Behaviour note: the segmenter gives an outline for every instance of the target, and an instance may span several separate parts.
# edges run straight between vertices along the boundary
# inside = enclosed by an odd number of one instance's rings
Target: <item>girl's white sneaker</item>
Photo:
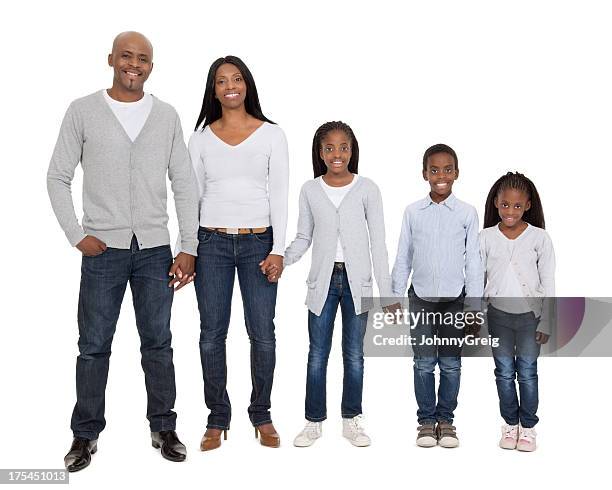
[[[316,440],[322,436],[322,422],[315,422],[307,421],[305,426],[303,430],[295,437],[294,442],[294,446],[299,447],[308,447],[312,445]]]
[[[363,429],[360,424],[362,417],[360,414],[352,418],[343,418],[343,436],[349,440],[354,446],[361,447],[369,446],[371,443],[370,437],[366,435]]]
[[[536,433],[535,429],[531,428],[526,428],[519,426],[519,434],[517,446],[516,448],[520,451],[525,451],[530,452],[536,450]]]
[[[501,429],[502,434],[499,443],[499,447],[503,449],[516,449],[517,445],[519,432],[519,428],[518,424],[514,425],[504,424]]]

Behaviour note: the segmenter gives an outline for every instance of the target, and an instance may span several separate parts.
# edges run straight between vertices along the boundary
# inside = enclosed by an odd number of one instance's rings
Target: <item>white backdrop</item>
[[[245,60],[255,77],[264,113],[286,131],[290,147],[290,213],[288,241],[295,235],[298,189],[311,175],[310,147],[314,130],[324,121],[342,119],[353,127],[361,147],[360,173],[375,180],[383,191],[389,254],[394,259],[404,205],[424,196],[429,189],[420,176],[422,152],[433,143],[445,142],[457,149],[461,173],[453,191],[477,207],[482,222],[485,198],[494,180],[509,170],[520,170],[532,178],[541,193],[549,232],[557,249],[557,295],[610,296],[608,177],[612,73],[610,62],[611,33],[606,2],[524,1],[400,2],[180,2],[157,4],[150,2],[19,2],[3,7],[0,34],[3,48],[2,73],[2,253],[6,268],[2,288],[0,468],[61,468],[71,440],[69,420],[75,397],[74,380],[77,334],[76,313],[80,271],[80,254],[68,244],[53,215],[46,192],[46,170],[63,115],[71,100],[111,85],[112,72],[105,62],[114,36],[124,30],[140,30],[152,40],[155,67],[145,88],[178,109],[187,138],[199,112],[207,68],[216,57],[234,53]],[[89,469],[71,476],[71,485],[101,489],[120,481],[156,488],[173,484],[286,488],[341,484],[349,488],[406,484],[516,487],[560,483],[587,486],[601,479],[608,464],[608,414],[612,398],[609,388],[610,359],[541,359],[539,449],[531,455],[497,449],[500,420],[491,359],[465,359],[456,420],[462,447],[455,450],[417,448],[414,443],[416,423],[411,359],[367,358],[363,407],[372,447],[356,449],[341,437],[340,404],[342,372],[339,335],[335,335],[328,376],[329,419],[324,425],[324,437],[309,449],[293,448],[292,439],[302,427],[306,361],[308,344],[304,284],[311,255],[286,270],[279,286],[277,310],[277,362],[272,415],[283,442],[279,451],[257,445],[246,412],[250,392],[249,349],[238,291],[234,299],[228,346],[229,391],[234,413],[229,439],[218,450],[203,454],[197,449],[206,418],[198,348],[199,323],[193,286],[176,294],[172,322],[177,384],[178,433],[189,448],[187,463],[169,463],[150,447],[138,337],[128,290],[113,345],[107,397],[107,425]],[[79,168],[73,191],[80,210],[81,173]],[[171,232],[176,236],[176,218],[171,207]]]

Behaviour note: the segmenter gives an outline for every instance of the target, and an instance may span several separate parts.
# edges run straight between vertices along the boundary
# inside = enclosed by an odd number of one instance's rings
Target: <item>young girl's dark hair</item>
[[[349,161],[348,168],[349,172],[356,174],[358,173],[359,147],[358,142],[350,126],[341,121],[333,121],[322,124],[316,131],[313,139],[312,152],[313,171],[315,179],[320,176],[326,174],[327,170],[325,163],[320,157],[321,141],[330,131],[341,131],[345,133],[351,141],[351,157]]]
[[[485,228],[497,225],[501,220],[498,210],[495,206],[494,200],[503,190],[512,189],[524,192],[531,203],[531,207],[522,215],[522,220],[534,226],[545,229],[545,222],[543,209],[539,195],[535,186],[531,180],[522,174],[517,172],[508,172],[496,181],[489,193],[486,201],[484,223]]]
[[[275,123],[264,116],[262,112],[255,83],[252,74],[244,62],[239,58],[235,56],[225,56],[214,61],[209,70],[201,110],[196,123],[195,130],[197,131],[201,124],[202,131],[208,125],[222,117],[222,110],[220,102],[215,96],[215,79],[216,73],[219,67],[224,64],[230,64],[236,66],[245,81],[246,87],[245,109],[247,113],[259,120],[275,124]]]

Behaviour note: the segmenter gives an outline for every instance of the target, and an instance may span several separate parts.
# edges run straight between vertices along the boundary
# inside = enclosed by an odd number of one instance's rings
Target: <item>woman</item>
[[[252,391],[248,413],[261,445],[278,448],[280,439],[271,421],[270,401],[275,363],[275,344],[274,321],[278,278],[282,272],[287,215],[288,169],[288,150],[284,131],[262,114],[254,80],[247,66],[238,57],[228,56],[216,60],[209,69],[201,111],[189,143],[189,150],[199,189],[200,199],[200,221],[198,254],[194,281],[200,315],[200,351],[204,382],[205,402],[210,411],[206,431],[201,442],[201,451],[215,449],[221,445],[221,433],[225,439],[230,425],[231,409],[226,386],[227,377],[225,344],[230,320],[231,301],[236,270],[241,292],[247,331],[251,345]],[[272,271],[268,277],[261,272],[260,266]]]

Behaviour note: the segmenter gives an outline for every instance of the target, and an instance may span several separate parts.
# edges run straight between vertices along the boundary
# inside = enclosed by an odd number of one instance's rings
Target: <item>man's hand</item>
[[[536,331],[535,339],[537,344],[545,344],[549,341],[550,335],[539,331]]]
[[[175,258],[169,272],[169,276],[174,278],[169,283],[169,287],[173,287],[178,284],[174,289],[176,292],[184,286],[193,281],[195,274],[195,257],[189,254],[182,252],[180,252]]]
[[[92,257],[100,254],[104,252],[107,248],[106,244],[97,238],[88,234],[87,236],[80,241],[75,247],[85,256]]]
[[[284,268],[283,261],[284,260],[282,256],[273,254],[269,254],[266,259],[259,263],[260,268],[263,274],[267,276],[269,282],[277,282],[281,276]]]

